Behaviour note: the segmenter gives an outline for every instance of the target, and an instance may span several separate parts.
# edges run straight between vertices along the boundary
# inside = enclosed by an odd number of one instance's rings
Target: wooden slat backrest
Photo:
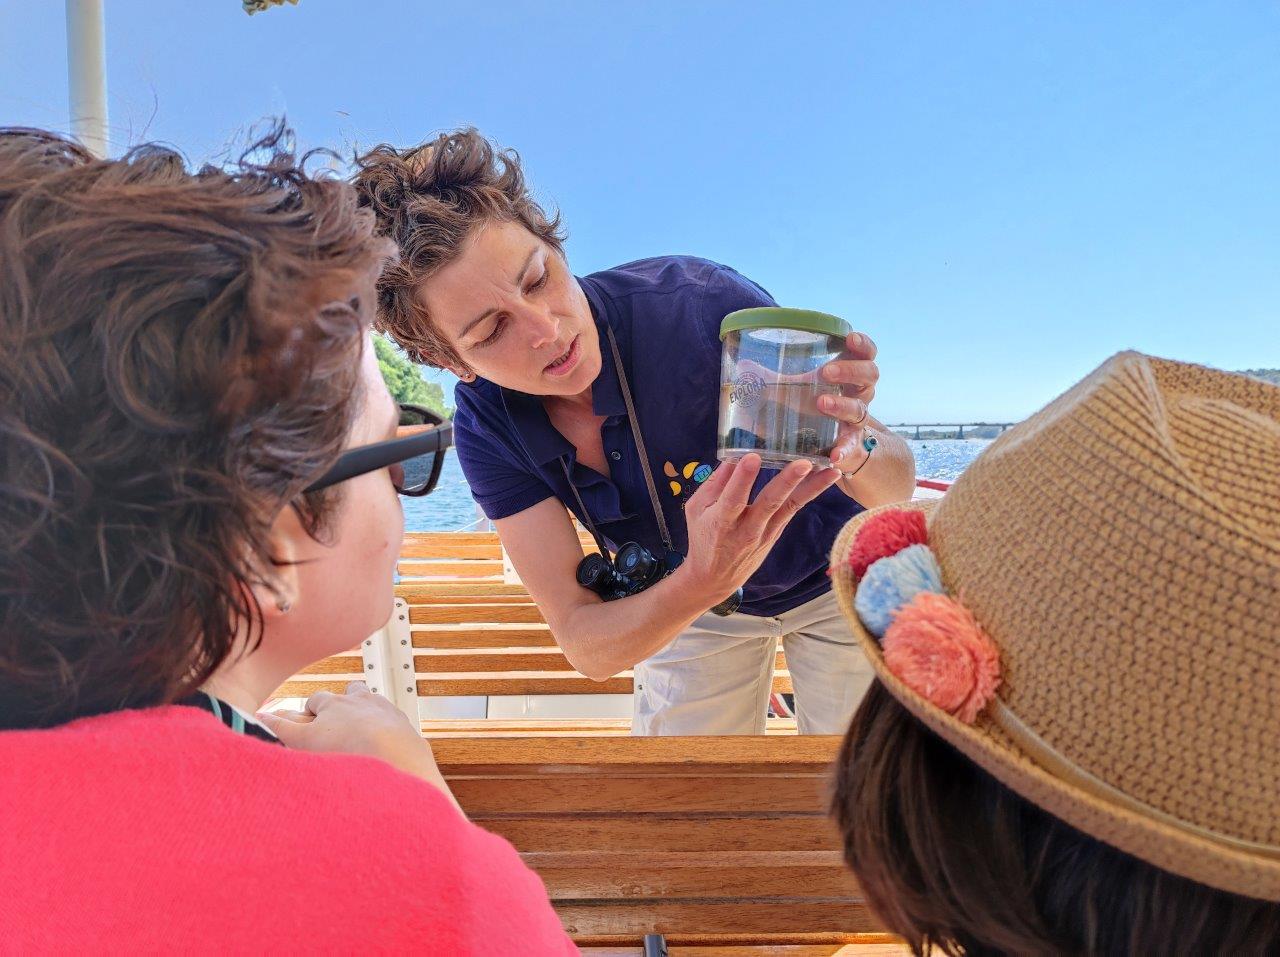
[[[470,558],[474,559],[501,560],[501,547],[497,534],[492,532],[431,532],[427,533],[407,532],[400,550],[401,559],[421,560]]]
[[[418,695],[439,697],[462,696],[589,694],[630,694],[633,689],[633,675],[629,670],[599,683],[572,670],[540,667],[520,668],[529,651],[511,651],[506,665],[479,661],[484,667],[479,670],[419,671],[415,678]],[[343,656],[321,660],[283,684],[272,694],[274,698],[307,697],[319,691],[342,692],[351,681],[366,680],[360,658]],[[772,686],[775,692],[790,692],[792,687],[789,673],[777,672]],[[464,658],[447,665],[477,664]]]
[[[401,560],[409,562],[446,559],[501,560],[502,556],[501,546],[497,533],[491,532],[408,532],[401,547]],[[589,535],[581,532],[579,536],[584,552],[594,551],[596,547]]]
[[[440,674],[417,678],[417,693],[420,697],[583,694],[630,694],[633,686],[631,672],[625,672],[599,683],[572,671],[560,672],[528,672],[496,673],[484,672],[461,672]]]
[[[525,624],[544,624],[545,619],[536,605],[526,602],[448,603],[434,603],[427,604],[410,604],[410,621],[414,624],[514,623]]]
[[[458,650],[445,649],[414,655],[415,671],[420,675],[453,672],[484,672],[539,671],[561,672],[574,670],[564,655],[558,648],[517,646]],[[775,656],[775,669],[785,670],[785,656],[779,649]]]
[[[628,736],[631,732],[631,720],[624,718],[596,719],[585,718],[569,719],[544,719],[535,717],[519,719],[425,719],[420,722],[423,734],[429,737],[445,736],[456,737],[468,737],[480,734],[510,737],[526,737]],[[796,734],[795,718],[769,718],[766,723],[766,734]]]
[[[417,695],[443,697],[458,696],[581,694],[630,694],[633,688],[633,675],[629,670],[602,682],[594,681],[573,670],[561,652],[554,648],[547,631],[546,644],[520,645],[528,638],[514,637],[515,645],[498,644],[479,648],[461,647],[414,655]],[[272,697],[307,697],[319,691],[342,692],[350,681],[365,679],[363,662],[357,650],[317,661],[279,687]],[[789,692],[791,688],[790,674],[785,671],[785,659],[779,652],[773,687],[774,692]],[[413,640],[416,649],[431,639],[415,632]],[[490,634],[489,641],[502,640]]]
[[[554,648],[558,647],[549,629],[544,625],[521,626],[517,625],[482,625],[467,624],[454,627],[441,626],[428,629],[413,629],[411,638],[414,649],[460,650],[469,649],[474,650],[516,648]]]
[[[491,578],[501,581],[503,574],[503,566],[501,560],[470,559],[472,560],[434,560],[426,561],[400,560],[397,571],[404,578],[432,577],[437,578]]]
[[[543,616],[523,586],[469,573],[437,578],[405,578],[395,586],[396,595],[407,603],[414,659],[416,689],[419,696],[508,696],[577,694],[630,694],[634,685],[629,671],[599,683],[578,674],[557,647]],[[412,533],[405,538],[401,568],[449,570],[455,566],[476,566],[478,572],[501,572],[500,547],[495,533]],[[280,697],[305,697],[319,690],[340,691],[363,674],[364,667],[356,651],[320,661],[294,677],[275,693]],[[786,693],[792,689],[783,656],[779,653],[773,691]],[[464,555],[460,558],[442,558],[447,555]]]
[[[835,737],[633,738],[629,737],[463,738],[444,736],[432,739],[436,757],[457,797],[473,821],[509,839],[542,877],[568,931],[582,940],[610,934],[732,934],[773,935],[820,932],[863,933],[878,929],[841,861],[837,836],[826,815],[828,769],[839,742]]]
[[[630,694],[633,689],[632,674],[629,670],[599,683],[574,671],[561,672],[520,671],[516,672],[453,672],[417,677],[417,695],[422,696],[556,695],[565,694]],[[774,693],[791,693],[793,688],[790,673],[776,673],[773,680],[772,689]]]
[[[396,586],[396,595],[407,602],[417,678],[418,696],[545,695],[572,694],[630,694],[633,688],[632,674],[628,671],[598,683],[577,673],[559,651],[541,613],[522,586],[513,584],[403,581]],[[791,684],[783,656],[779,655],[773,688],[774,692],[790,692]]]
[[[532,596],[525,594],[474,595],[470,594],[438,594],[413,597],[412,606],[424,609],[418,616],[428,620],[424,623],[430,623],[431,609],[436,606],[463,606],[467,605],[500,606],[520,605],[531,606],[535,604]]]
[[[406,581],[397,586],[397,593],[411,603],[416,603],[458,595],[471,596],[501,596],[490,599],[500,602],[509,598],[528,598],[528,592],[523,586],[499,582],[423,581]]]

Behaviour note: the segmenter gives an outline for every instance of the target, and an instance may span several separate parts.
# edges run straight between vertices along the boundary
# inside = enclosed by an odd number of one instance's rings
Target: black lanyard
[[[629,424],[639,457],[653,511],[663,543],[669,553],[675,551],[660,503],[647,457],[647,453],[627,378],[612,328],[606,323],[605,329],[611,348],[627,411]],[[559,460],[569,485],[579,505],[584,522],[602,554],[607,555],[608,550],[589,513],[573,480],[564,456],[560,456]]]

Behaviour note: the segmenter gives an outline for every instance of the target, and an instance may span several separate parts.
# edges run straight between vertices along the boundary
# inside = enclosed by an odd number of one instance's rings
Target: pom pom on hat
[[[891,672],[922,697],[970,725],[993,696],[1000,683],[999,652],[968,609],[946,595],[922,592],[897,612],[882,641],[885,664]]]
[[[856,579],[860,579],[866,574],[869,567],[879,560],[893,555],[914,544],[927,544],[928,538],[926,519],[923,512],[915,509],[892,509],[880,513],[866,520],[858,532],[850,548],[847,561]]]
[[[866,628],[878,638],[882,639],[893,620],[894,614],[922,591],[944,593],[940,568],[931,550],[926,545],[916,544],[905,548],[895,554],[877,561],[866,570],[855,596],[854,603],[858,616]]]

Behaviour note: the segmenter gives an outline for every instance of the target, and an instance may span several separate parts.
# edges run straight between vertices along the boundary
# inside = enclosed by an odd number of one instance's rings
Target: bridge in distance
[[[886,424],[886,428],[893,430],[907,437],[919,440],[927,438],[942,439],[989,438],[999,434],[1015,423],[970,422],[965,423],[931,422]],[[971,433],[966,436],[966,428]],[[921,430],[927,430],[927,434],[923,434]]]

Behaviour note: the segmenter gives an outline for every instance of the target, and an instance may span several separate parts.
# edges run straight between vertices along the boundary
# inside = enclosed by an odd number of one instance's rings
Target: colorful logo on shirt
[[[677,470],[674,464],[669,461],[664,463],[664,474],[670,479],[669,486],[674,496],[680,497],[686,493],[686,489],[690,492],[709,478],[713,470],[712,465],[702,464],[695,460],[687,463],[682,469]],[[687,486],[678,480],[682,478],[687,482],[692,481],[693,485]]]

